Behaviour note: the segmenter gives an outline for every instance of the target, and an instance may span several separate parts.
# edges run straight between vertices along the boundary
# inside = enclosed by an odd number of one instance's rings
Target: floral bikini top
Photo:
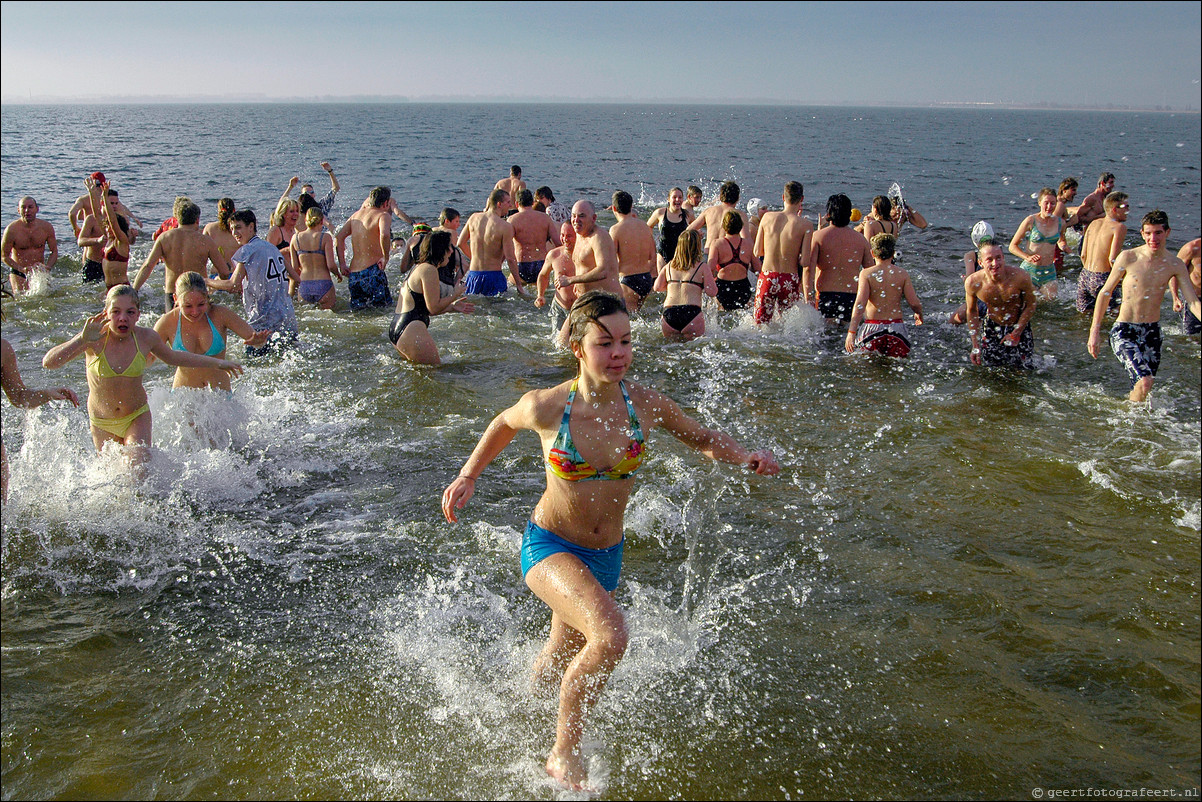
[[[607,471],[600,471],[586,462],[576,449],[571,438],[569,422],[573,402],[576,396],[578,380],[574,380],[568,394],[560,427],[546,459],[546,466],[555,475],[567,481],[604,480],[617,480],[630,478],[640,467],[645,446],[643,433],[633,405],[623,382],[619,384],[626,404],[632,437],[621,460]]]

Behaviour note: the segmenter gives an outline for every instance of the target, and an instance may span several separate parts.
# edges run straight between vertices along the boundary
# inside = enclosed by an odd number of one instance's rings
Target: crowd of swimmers
[[[907,357],[911,348],[902,303],[922,326],[924,310],[908,271],[894,260],[903,227],[927,228],[927,220],[899,197],[877,196],[862,217],[845,194],[831,195],[816,223],[802,215],[803,185],[786,182],[778,210],[754,198],[742,208],[737,184],[724,182],[713,205],[703,208],[700,188],[671,188],[666,203],[641,220],[627,191],[614,191],[609,208],[617,222],[606,230],[588,199],[566,208],[546,185],[530,192],[517,165],[494,186],[483,209],[466,217],[447,207],[434,225],[415,221],[398,208],[388,187],[375,187],[349,219],[335,227],[329,218],[340,186],[329,163],[322,163],[332,187],[322,199],[294,177],[278,202],[265,237],[259,237],[257,216],[225,197],[218,202],[217,221],[200,229],[201,209],[187,197],[177,198],[145,261],[130,279],[130,248],[143,229],[100,172],[91,174],[70,214],[85,280],[106,285],[103,309],[85,320],[78,335],[46,352],[43,367],[55,369],[84,356],[91,432],[97,450],[113,441],[141,465],[151,441],[151,415],[142,375],[155,358],[176,368],[174,386],[228,391],[243,366],[225,358],[230,335],[241,338],[250,357],[269,355],[297,341],[295,301],[335,309],[338,283],[346,281],[350,309],[392,308],[388,337],[402,358],[433,365],[441,359],[429,331],[432,316],[476,309],[470,298],[517,293],[551,309],[552,336],[578,360],[574,379],[529,393],[494,419],[442,498],[443,513],[454,523],[487,467],[523,428],[540,434],[548,484],[522,535],[521,558],[524,581],[552,610],[551,635],[534,664],[535,683],[558,693],[560,712],[546,771],[570,789],[589,786],[580,746],[585,718],[627,647],[623,613],[613,598],[622,563],[624,511],[652,429],[660,427],[708,457],[770,476],[780,471],[772,452],[749,450],[722,432],[702,427],[667,396],[625,378],[632,360],[630,316],[655,292],[664,293],[660,327],[665,337],[687,341],[704,335],[707,302],[720,310],[747,310],[757,325],[766,325],[791,307],[808,303],[832,326],[846,326],[845,350]],[[1188,334],[1199,331],[1200,240],[1168,252],[1169,220],[1161,210],[1144,215],[1139,232],[1145,244],[1124,250],[1129,203],[1108,172],[1081,205],[1073,206],[1078,183],[1071,179],[1036,194],[1038,211],[1019,223],[1007,246],[987,220],[974,225],[963,280],[965,303],[949,320],[968,326],[972,364],[1030,368],[1034,350],[1030,324],[1039,303],[1053,300],[1064,254],[1081,246],[1077,309],[1091,316],[1086,348],[1097,357],[1105,315],[1116,312],[1109,343],[1131,378],[1131,400],[1146,399],[1159,365],[1161,304],[1169,291]],[[23,292],[59,258],[55,234],[27,196],[2,237],[13,293]],[[67,386],[32,391],[22,384],[13,348],[3,342],[3,388],[13,404],[29,408],[53,400],[80,401]],[[139,326],[142,287],[160,261],[165,266],[164,311],[153,328]],[[211,291],[241,292],[243,317],[212,299]],[[394,300],[385,268],[398,251],[401,277]],[[395,217],[413,227],[406,237],[391,233]],[[1021,261],[1019,268],[1006,265],[1007,252]]]

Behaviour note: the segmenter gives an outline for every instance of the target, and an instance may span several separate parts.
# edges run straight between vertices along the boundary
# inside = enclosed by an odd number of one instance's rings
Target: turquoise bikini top
[[[215,356],[223,352],[226,348],[226,344],[224,339],[213,323],[210,316],[206,316],[212,332],[212,341],[211,345],[204,355],[207,356]],[[181,312],[177,321],[177,331],[172,345],[172,349],[178,351],[187,351],[181,336],[181,331],[183,315]]]
[[[1057,228],[1054,234],[1046,237],[1038,230],[1037,222],[1033,222],[1028,236],[1030,244],[1033,246],[1037,244],[1050,244],[1055,243],[1059,240],[1062,228],[1063,221],[1058,219]]]

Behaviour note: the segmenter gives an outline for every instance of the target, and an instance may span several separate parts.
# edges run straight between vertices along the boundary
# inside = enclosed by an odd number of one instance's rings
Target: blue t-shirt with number
[[[231,261],[242,265],[246,273],[246,280],[243,286],[243,303],[248,322],[257,331],[267,330],[295,334],[299,331],[292,301],[288,293],[288,276],[283,256],[278,248],[255,236],[232,255]]]

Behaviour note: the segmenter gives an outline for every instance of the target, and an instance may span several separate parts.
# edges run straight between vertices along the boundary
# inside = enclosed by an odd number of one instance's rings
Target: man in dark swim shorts
[[[1029,325],[1036,303],[1034,286],[1028,272],[1005,265],[1005,250],[996,242],[983,240],[978,251],[978,262],[982,268],[965,279],[966,305],[972,345],[970,360],[975,365],[995,366],[1028,369],[1033,368],[1033,337]]]

